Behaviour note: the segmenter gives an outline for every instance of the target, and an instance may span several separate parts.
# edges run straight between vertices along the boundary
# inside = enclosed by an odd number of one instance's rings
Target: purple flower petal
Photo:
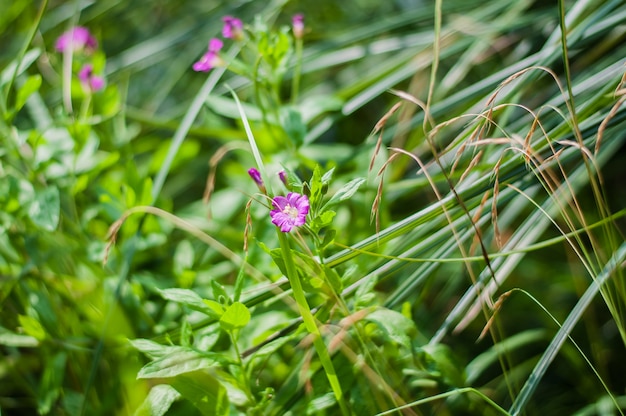
[[[290,232],[293,228],[301,226],[305,224],[307,215],[309,211],[310,204],[307,196],[291,192],[284,196],[278,196],[273,199],[273,205],[277,208],[270,212],[270,216],[272,219],[272,223],[279,227],[282,232]]]

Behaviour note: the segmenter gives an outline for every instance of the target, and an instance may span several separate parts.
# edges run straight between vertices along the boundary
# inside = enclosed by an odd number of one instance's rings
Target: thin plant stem
[[[292,103],[294,104],[297,102],[299,91],[301,71],[302,59],[303,42],[301,38],[297,38],[295,42],[295,53],[296,59],[293,78],[292,81]]]
[[[277,230],[279,241],[288,278],[290,282],[293,294],[304,323],[306,329],[313,338],[313,344],[324,369],[330,385],[343,415],[351,415],[344,401],[341,386],[335,370],[328,350],[324,342],[308,303],[294,263],[292,257],[289,240],[285,234]]]

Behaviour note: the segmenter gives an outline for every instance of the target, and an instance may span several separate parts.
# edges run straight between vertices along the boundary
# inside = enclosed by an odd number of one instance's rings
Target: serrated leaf
[[[52,231],[56,229],[58,225],[60,217],[60,197],[58,188],[51,186],[35,191],[35,196],[29,207],[28,214],[31,220],[38,226],[48,231]]]
[[[173,403],[181,397],[180,393],[170,385],[161,384],[153,386],[145,400],[137,409],[134,414],[134,416],[161,416],[165,415]]]
[[[138,373],[137,378],[167,378],[202,369],[210,368],[224,361],[221,356],[214,353],[203,352],[199,352],[190,348],[178,347],[176,351],[152,361],[143,367]]]
[[[330,207],[335,204],[348,199],[352,197],[357,191],[361,185],[365,182],[365,178],[356,178],[345,184],[341,189],[336,192],[330,200],[326,203],[322,209],[323,210]]]
[[[224,330],[228,331],[232,331],[244,327],[250,320],[250,313],[247,307],[243,303],[239,302],[233,302],[226,310],[219,321],[220,325]]]

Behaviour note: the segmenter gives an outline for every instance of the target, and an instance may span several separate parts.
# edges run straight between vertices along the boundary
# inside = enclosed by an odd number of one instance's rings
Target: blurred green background
[[[216,248],[154,216],[131,217],[124,225],[104,267],[108,228],[134,205],[153,205],[183,218],[237,254],[242,252],[248,195],[257,191],[246,173],[255,160],[244,150],[246,136],[226,86],[234,88],[243,102],[254,102],[254,92],[245,78],[226,72],[200,111],[167,173],[163,188],[155,194],[154,181],[170,153],[174,135],[208,76],[190,69],[205,50],[209,38],[220,35],[223,15],[233,15],[250,24],[258,16],[272,26],[290,25],[293,13],[304,13],[306,25],[299,110],[310,111],[305,142],[298,150],[298,171],[307,177],[315,163],[334,168],[337,182],[377,175],[367,170],[378,135],[371,134],[377,122],[400,100],[390,89],[403,90],[426,102],[433,60],[435,1],[183,1],[161,0],[115,1],[52,1],[2,0],[0,7],[0,65],[3,98],[0,161],[0,414],[134,414],[153,387],[151,379],[137,379],[137,373],[148,360],[131,346],[127,339],[145,338],[166,344],[179,342],[181,326],[188,321],[201,339],[203,321],[186,309],[163,299],[157,289],[189,287],[205,297],[211,297],[210,281],[232,285],[240,267]],[[558,42],[559,3],[536,1],[443,1],[439,69],[432,93],[431,115],[438,123],[485,110],[492,94],[509,77],[530,66],[549,67],[564,86],[567,76]],[[569,27],[571,77],[585,142],[592,150],[600,123],[615,109],[607,128],[601,157],[602,193],[610,214],[626,208],[624,133],[623,84],[626,29],[626,7],[623,1],[564,1]],[[486,319],[476,319],[460,332],[446,331],[443,340],[460,364],[449,371],[421,369],[439,383],[430,391],[398,368],[389,376],[401,386],[407,402],[465,385],[476,387],[507,409],[559,327],[530,298],[515,292],[506,301],[497,325],[508,352],[506,365],[498,365],[491,340],[478,340]],[[482,268],[450,262],[425,271],[410,263],[387,267],[384,259],[361,256],[351,265],[337,266],[348,285],[359,281],[355,276],[377,275],[376,302],[411,317],[418,332],[411,341],[422,346],[435,335]],[[562,323],[591,281],[579,257],[563,242],[528,254],[505,274],[508,278],[494,297],[516,287],[527,291]],[[623,408],[626,395],[623,325],[625,303],[623,273],[605,293],[596,297],[572,335]],[[526,409],[527,414],[604,414],[596,404],[607,402],[606,391],[576,349],[567,342]],[[62,55],[53,50],[56,38],[77,23],[88,28],[98,40],[107,88],[93,98],[91,117],[81,118],[68,114],[63,102]],[[406,157],[385,173],[386,187],[379,213],[381,230],[437,204],[437,199],[415,163]],[[555,140],[574,140],[566,120],[550,108],[566,113],[564,94],[549,75],[534,75],[504,89],[506,99],[546,115],[545,126]],[[435,167],[422,127],[424,113],[406,105],[385,126],[381,159],[390,154],[385,146],[404,147]],[[377,234],[369,213],[378,188],[372,181],[336,215],[337,241],[345,245],[357,244]],[[579,241],[588,250],[595,273],[623,242],[623,214],[611,222],[612,231]],[[573,229],[608,217],[599,210],[594,185],[582,178],[574,191],[585,220],[575,219]],[[464,397],[421,410],[425,414],[495,414],[494,409]],[[416,226],[377,248],[394,257],[427,239]],[[497,119],[503,130],[523,140],[533,119],[516,107]],[[439,151],[470,136],[471,119],[459,118],[436,138]],[[505,241],[538,209],[527,203],[503,212]],[[260,148],[275,164],[292,161],[257,123],[254,128]],[[276,243],[263,207],[252,207],[253,237],[269,245]],[[519,160],[519,168],[501,181],[533,193],[539,180]],[[294,318],[286,306],[269,303],[253,312],[277,325]],[[280,277],[265,252],[254,245],[248,261],[265,276]],[[278,388],[289,376],[289,352],[287,358],[262,380]],[[496,174],[494,160],[486,156],[475,168],[478,180]],[[496,231],[484,225],[488,251],[497,251]],[[173,406],[170,414],[195,414],[190,404],[182,401]],[[492,209],[473,198],[469,209],[478,217]],[[441,241],[412,256],[436,258]],[[443,195],[450,195],[444,175],[431,172]],[[566,177],[583,163],[573,157],[565,162]],[[211,176],[215,186],[208,206],[202,201]],[[560,235],[552,228],[535,237],[535,243]],[[294,392],[273,414],[279,414],[300,397]],[[12,83],[16,59],[27,63]],[[441,214],[430,223],[444,229],[447,219]],[[41,83],[30,95],[23,86]],[[463,169],[471,164],[469,157],[459,159]],[[556,214],[558,225],[572,225]],[[293,415],[307,406],[295,403]],[[471,361],[482,355],[487,365]],[[340,256],[340,246],[327,253]],[[258,288],[252,278],[248,290]],[[20,106],[20,94],[29,96]]]

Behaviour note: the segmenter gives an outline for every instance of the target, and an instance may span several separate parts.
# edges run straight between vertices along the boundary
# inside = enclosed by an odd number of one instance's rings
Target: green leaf
[[[19,111],[24,105],[28,99],[34,92],[38,91],[42,83],[42,77],[38,74],[34,74],[36,75],[29,76],[24,83],[19,89],[17,93],[15,105],[15,111]]]
[[[263,358],[274,353],[275,352],[288,342],[294,339],[296,335],[292,334],[290,335],[284,336],[276,339],[264,345],[260,348],[252,355],[251,359]]]
[[[63,389],[63,380],[64,378],[67,359],[67,355],[64,351],[54,355],[54,359],[48,360],[45,366],[45,370],[40,383],[38,395],[38,414],[43,415],[47,414],[51,411],[52,406],[59,397]]]
[[[417,332],[414,322],[398,312],[381,307],[364,317],[364,321],[375,323],[380,331],[385,340],[402,346],[410,350],[412,349],[412,344],[411,340]]]
[[[304,122],[308,123],[323,113],[331,111],[337,111],[341,109],[344,103],[339,97],[326,95],[314,95],[316,96],[306,97],[299,106],[301,110],[302,117]]]
[[[197,351],[190,348],[182,347],[177,347],[175,351],[169,354],[159,358],[145,365],[139,372],[137,378],[163,378],[174,377],[180,374],[191,372],[201,369],[207,369],[226,361],[224,357],[214,353]]]
[[[134,348],[138,350],[152,359],[160,358],[173,353],[181,347],[168,345],[163,345],[147,339],[136,339],[134,340],[128,340]]]
[[[39,340],[33,336],[29,335],[17,334],[6,329],[7,328],[0,327],[0,345],[3,345],[13,347],[35,347],[39,345]]]
[[[365,178],[357,178],[352,180],[346,184],[339,190],[335,193],[331,199],[326,203],[322,209],[323,210],[332,206],[333,205],[350,198],[355,194],[361,185],[365,182]]]
[[[173,267],[176,274],[182,275],[184,271],[191,269],[193,267],[194,259],[194,250],[192,245],[189,240],[185,239],[180,242],[176,248],[173,259]]]
[[[137,409],[134,414],[134,416],[161,416],[165,415],[173,403],[181,397],[180,393],[170,385],[161,384],[153,386],[145,400]]]
[[[226,304],[230,303],[231,300],[229,295],[226,291],[223,285],[219,284],[216,280],[211,280],[211,285],[213,293],[214,299],[215,299],[221,304]]]
[[[321,179],[322,184],[329,184],[332,179],[332,177],[334,173],[335,167],[333,167],[324,174]]]
[[[35,197],[29,207],[28,214],[32,221],[38,226],[48,231],[52,231],[56,229],[58,225],[60,217],[60,197],[58,188],[49,185],[48,187],[35,192]]]
[[[208,307],[204,300],[196,293],[189,289],[171,288],[169,289],[158,290],[159,292],[164,299],[176,302],[197,311],[204,313],[213,318],[219,318],[218,314],[212,308]]]
[[[247,307],[243,303],[239,302],[235,302],[226,309],[219,322],[222,328],[227,331],[231,331],[242,328],[250,321],[250,313]]]
[[[26,334],[31,336],[40,341],[46,339],[46,333],[43,327],[40,322],[36,319],[32,317],[24,315],[19,315],[18,320],[23,330]]]
[[[313,231],[317,233],[321,229],[330,225],[332,222],[337,212],[330,210],[326,210],[321,214],[315,217],[311,223],[311,227]]]
[[[225,310],[224,306],[220,303],[213,300],[205,299],[204,298],[203,302],[212,312],[214,317],[217,319],[221,318]]]
[[[292,107],[286,107],[281,110],[281,119],[284,130],[292,141],[298,148],[303,143],[307,132],[307,128],[303,121],[301,113]]]
[[[214,377],[206,371],[199,370],[181,375],[174,378],[170,383],[185,399],[190,401],[203,415],[210,416],[220,416],[229,414],[229,402],[226,388]]]
[[[40,55],[42,50],[36,49],[30,50],[22,57],[17,74],[18,75],[20,74],[33,64]],[[14,75],[17,64],[15,60],[6,66],[0,74],[0,87],[8,83]]]

